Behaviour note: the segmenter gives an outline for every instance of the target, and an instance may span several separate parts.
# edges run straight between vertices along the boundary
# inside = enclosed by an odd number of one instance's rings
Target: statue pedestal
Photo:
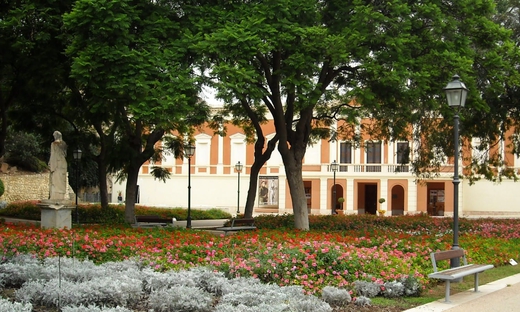
[[[72,228],[72,210],[75,208],[70,201],[44,201],[40,204],[41,208],[41,228],[56,228],[60,229],[65,228]]]

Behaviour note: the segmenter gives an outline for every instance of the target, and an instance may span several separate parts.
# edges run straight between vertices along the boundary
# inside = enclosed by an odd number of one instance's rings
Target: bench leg
[[[450,281],[448,280],[446,281],[445,290],[445,301],[446,303],[450,303]]]
[[[479,274],[477,273],[475,273],[474,282],[474,291],[477,292],[478,292],[479,276]]]

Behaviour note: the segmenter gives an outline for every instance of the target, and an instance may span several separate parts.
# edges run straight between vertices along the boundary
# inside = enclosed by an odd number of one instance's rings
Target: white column
[[[320,194],[323,194],[320,198],[320,214],[324,215],[332,213],[331,212],[330,204],[329,191],[327,185],[328,176],[327,176],[320,178]]]
[[[354,181],[351,177],[346,180],[346,198],[345,205],[346,203],[345,212],[346,214],[350,213],[350,214],[354,212]]]
[[[404,213],[410,212],[413,213],[417,212],[417,183],[412,179],[408,179],[408,190],[406,195],[407,195],[408,200],[407,209]]]
[[[215,172],[219,175],[223,174],[223,167],[224,169],[223,163],[224,145],[224,137],[219,135],[218,138],[218,151],[217,168],[217,172]]]

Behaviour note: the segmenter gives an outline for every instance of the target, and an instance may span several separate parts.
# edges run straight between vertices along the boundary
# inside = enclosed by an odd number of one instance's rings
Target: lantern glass
[[[82,151],[79,149],[75,150],[73,152],[73,158],[76,160],[80,160],[82,155]]]
[[[190,158],[194,155],[195,150],[195,146],[194,146],[190,144],[190,145],[185,146],[184,153],[185,153],[185,157]]]
[[[448,103],[450,107],[464,107],[467,96],[468,90],[464,83],[459,80],[460,77],[458,75],[454,75],[451,82],[450,81],[444,89],[446,94]]]
[[[339,164],[338,164],[335,159],[334,162],[330,165],[331,171],[336,172],[337,172],[339,168]]]

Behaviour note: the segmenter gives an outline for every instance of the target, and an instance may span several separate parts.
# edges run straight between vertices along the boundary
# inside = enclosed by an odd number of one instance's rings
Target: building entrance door
[[[370,214],[376,214],[377,212],[377,185],[375,184],[369,184],[365,185],[365,213]]]

